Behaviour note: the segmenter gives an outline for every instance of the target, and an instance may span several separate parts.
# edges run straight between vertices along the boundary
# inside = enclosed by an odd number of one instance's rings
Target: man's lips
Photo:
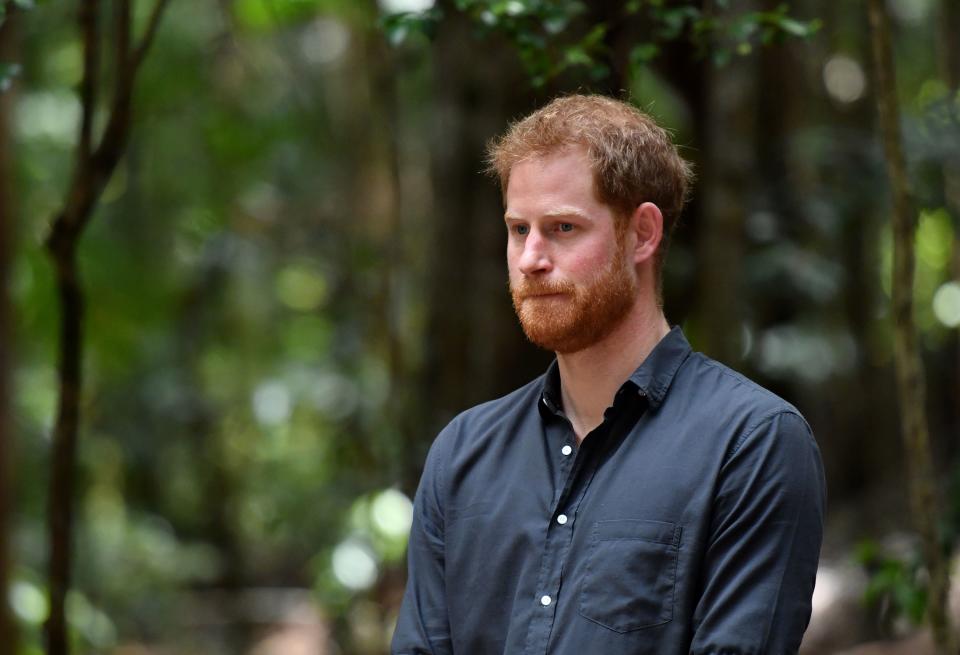
[[[524,300],[531,299],[538,299],[559,298],[564,296],[566,294],[559,292],[552,292],[550,293],[539,293],[525,294],[523,297]]]

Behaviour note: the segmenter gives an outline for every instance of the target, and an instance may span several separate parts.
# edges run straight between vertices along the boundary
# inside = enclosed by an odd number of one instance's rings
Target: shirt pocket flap
[[[674,593],[681,527],[673,523],[660,521],[627,519],[600,521],[595,524],[592,532],[586,568],[580,591],[579,613],[585,618],[606,628],[623,633],[668,623],[673,619]]]
[[[637,539],[660,544],[675,546],[679,545],[680,533],[680,527],[673,523],[653,520],[609,520],[599,521],[594,525],[593,540],[597,541],[623,539]]]

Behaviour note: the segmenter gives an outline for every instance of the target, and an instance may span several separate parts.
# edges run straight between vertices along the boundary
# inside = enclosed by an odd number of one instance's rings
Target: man
[[[409,579],[393,641],[394,655],[443,654],[674,655],[776,655],[796,652],[808,621],[820,547],[825,489],[820,454],[807,424],[794,407],[731,370],[691,350],[679,328],[669,329],[660,303],[660,273],[669,233],[681,210],[691,174],[663,129],[628,104],[595,95],[559,98],[513,126],[490,148],[490,160],[504,190],[510,289],[520,322],[530,341],[557,354],[546,374],[507,396],[465,411],[442,431],[431,449],[416,497],[409,549]]]

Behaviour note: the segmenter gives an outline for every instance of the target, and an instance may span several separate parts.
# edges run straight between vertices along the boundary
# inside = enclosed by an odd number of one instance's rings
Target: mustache
[[[562,294],[568,294],[573,293],[575,289],[575,285],[568,281],[549,281],[524,278],[518,284],[510,286],[511,294],[517,299],[521,299],[543,295]]]

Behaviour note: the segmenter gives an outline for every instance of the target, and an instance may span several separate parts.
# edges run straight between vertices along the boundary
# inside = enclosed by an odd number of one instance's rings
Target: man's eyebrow
[[[547,218],[568,217],[573,217],[587,220],[591,220],[591,218],[580,210],[574,207],[562,206],[545,212],[543,216]]]
[[[541,218],[561,218],[566,217],[577,218],[585,220],[592,220],[591,217],[574,207],[567,207],[565,206],[552,209],[541,215]],[[504,221],[515,221],[524,220],[526,219],[508,212],[504,214]]]

